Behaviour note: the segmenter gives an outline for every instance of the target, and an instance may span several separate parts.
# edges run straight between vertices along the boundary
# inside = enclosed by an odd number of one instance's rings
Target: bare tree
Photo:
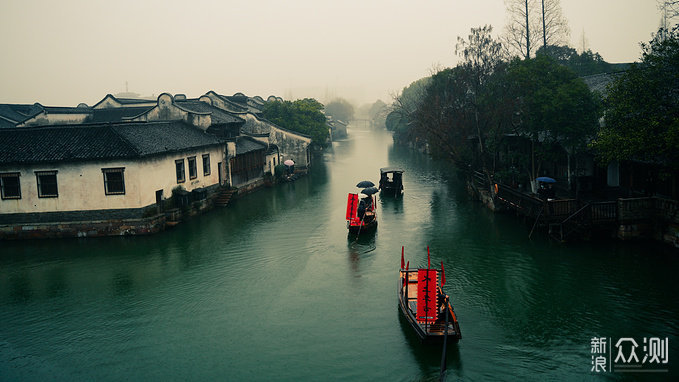
[[[660,10],[663,11],[663,16],[665,19],[665,23],[664,27],[667,27],[666,22],[667,19],[671,19],[679,16],[679,0],[657,0],[657,3]]]
[[[679,0],[657,0],[657,5],[661,13],[660,30],[659,32],[662,39],[666,37],[667,33],[671,28],[672,23],[672,19],[679,17]]]
[[[567,19],[563,15],[560,4],[560,0],[542,0],[542,20],[543,46],[546,47],[552,45],[567,45],[570,34],[570,30]]]
[[[515,55],[520,55],[526,58],[530,58],[531,54],[531,49],[538,37],[535,33],[537,29],[537,16],[534,9],[536,0],[504,0],[507,8],[508,20],[505,27],[505,32],[502,38],[502,43]]]
[[[522,56],[527,59],[533,56],[539,44],[545,46],[561,44],[566,44],[570,33],[567,21],[562,13],[559,0],[505,0],[508,18],[504,34],[501,39],[509,54]]]

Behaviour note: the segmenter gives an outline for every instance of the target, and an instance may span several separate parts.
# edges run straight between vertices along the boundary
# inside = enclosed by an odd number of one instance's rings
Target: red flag
[[[417,320],[428,321],[436,319],[436,305],[437,299],[436,292],[437,294],[436,281],[436,270],[432,270],[418,269],[418,276],[417,309]]]
[[[404,248],[402,245],[402,249],[401,264],[401,269],[403,269],[405,265],[404,258]]]
[[[358,196],[358,194],[349,193],[348,196],[346,214],[346,220],[351,220],[357,218]]]
[[[442,279],[441,285],[444,285],[446,282],[445,276],[445,272],[442,260],[441,262],[441,265]]]
[[[427,246],[428,258],[428,268],[426,269],[430,269],[431,268],[430,263],[430,257],[429,246]]]

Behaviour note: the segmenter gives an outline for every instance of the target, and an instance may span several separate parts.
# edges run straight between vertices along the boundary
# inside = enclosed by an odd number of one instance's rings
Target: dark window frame
[[[102,172],[103,176],[104,184],[105,195],[125,195],[126,191],[124,173],[125,169],[123,166],[118,168],[102,168]],[[113,182],[114,185],[117,180],[111,180],[106,174],[120,173],[121,177],[120,181],[122,189],[122,191],[111,191],[110,186]]]
[[[177,183],[184,183],[186,180],[185,172],[184,159],[177,159],[179,160],[175,160],[175,165],[176,173]]]
[[[58,198],[59,195],[58,190],[57,170],[49,170],[47,171],[35,171],[37,185],[38,197],[41,198]],[[45,190],[46,186],[47,187],[53,186],[51,182],[46,182],[48,179],[48,177],[54,177],[53,188],[54,186],[54,193],[50,193],[50,189]],[[49,191],[45,193],[44,191]]]
[[[209,154],[204,154],[202,155],[203,165],[203,175],[206,176],[210,175],[211,173],[211,167],[210,158],[210,154],[208,153]],[[206,165],[207,163],[207,167]]]
[[[0,195],[2,200],[21,199],[20,172],[13,172],[9,173],[0,173]],[[17,179],[17,189],[18,195],[7,195],[6,190],[7,192],[7,185],[3,179],[8,178],[14,178],[15,176]]]
[[[189,179],[192,180],[197,178],[197,165],[196,156],[187,157],[188,161]]]

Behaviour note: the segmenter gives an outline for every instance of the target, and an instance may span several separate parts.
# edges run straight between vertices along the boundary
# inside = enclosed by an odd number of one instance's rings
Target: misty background
[[[434,68],[455,66],[459,58],[454,53],[457,36],[468,36],[470,28],[490,24],[498,35],[507,20],[505,2],[501,0],[437,0],[423,1],[347,0],[343,1],[307,0],[282,1],[264,0],[233,1],[121,0],[116,2],[92,0],[47,1],[39,0],[3,0],[0,4],[0,47],[3,53],[0,63],[0,103],[40,103],[44,105],[75,106],[81,102],[92,105],[109,93],[133,92],[148,98],[166,92],[198,96],[212,89],[222,94],[244,93],[250,96],[276,95],[289,99],[311,97],[326,103],[339,96],[359,105],[380,99],[388,103],[401,89],[417,79],[430,75]],[[598,53],[609,63],[638,61],[641,51],[638,43],[649,40],[660,24],[660,12],[655,0],[562,0],[561,7],[571,29],[571,45],[579,51],[584,47]]]

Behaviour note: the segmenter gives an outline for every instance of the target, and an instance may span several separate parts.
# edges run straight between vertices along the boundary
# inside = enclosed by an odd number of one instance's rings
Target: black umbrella
[[[360,192],[367,195],[371,195],[374,194],[378,192],[378,190],[376,187],[372,186],[370,187],[366,188]]]
[[[370,181],[366,180],[360,182],[355,186],[359,188],[364,188],[373,187],[374,185],[374,183]]]

